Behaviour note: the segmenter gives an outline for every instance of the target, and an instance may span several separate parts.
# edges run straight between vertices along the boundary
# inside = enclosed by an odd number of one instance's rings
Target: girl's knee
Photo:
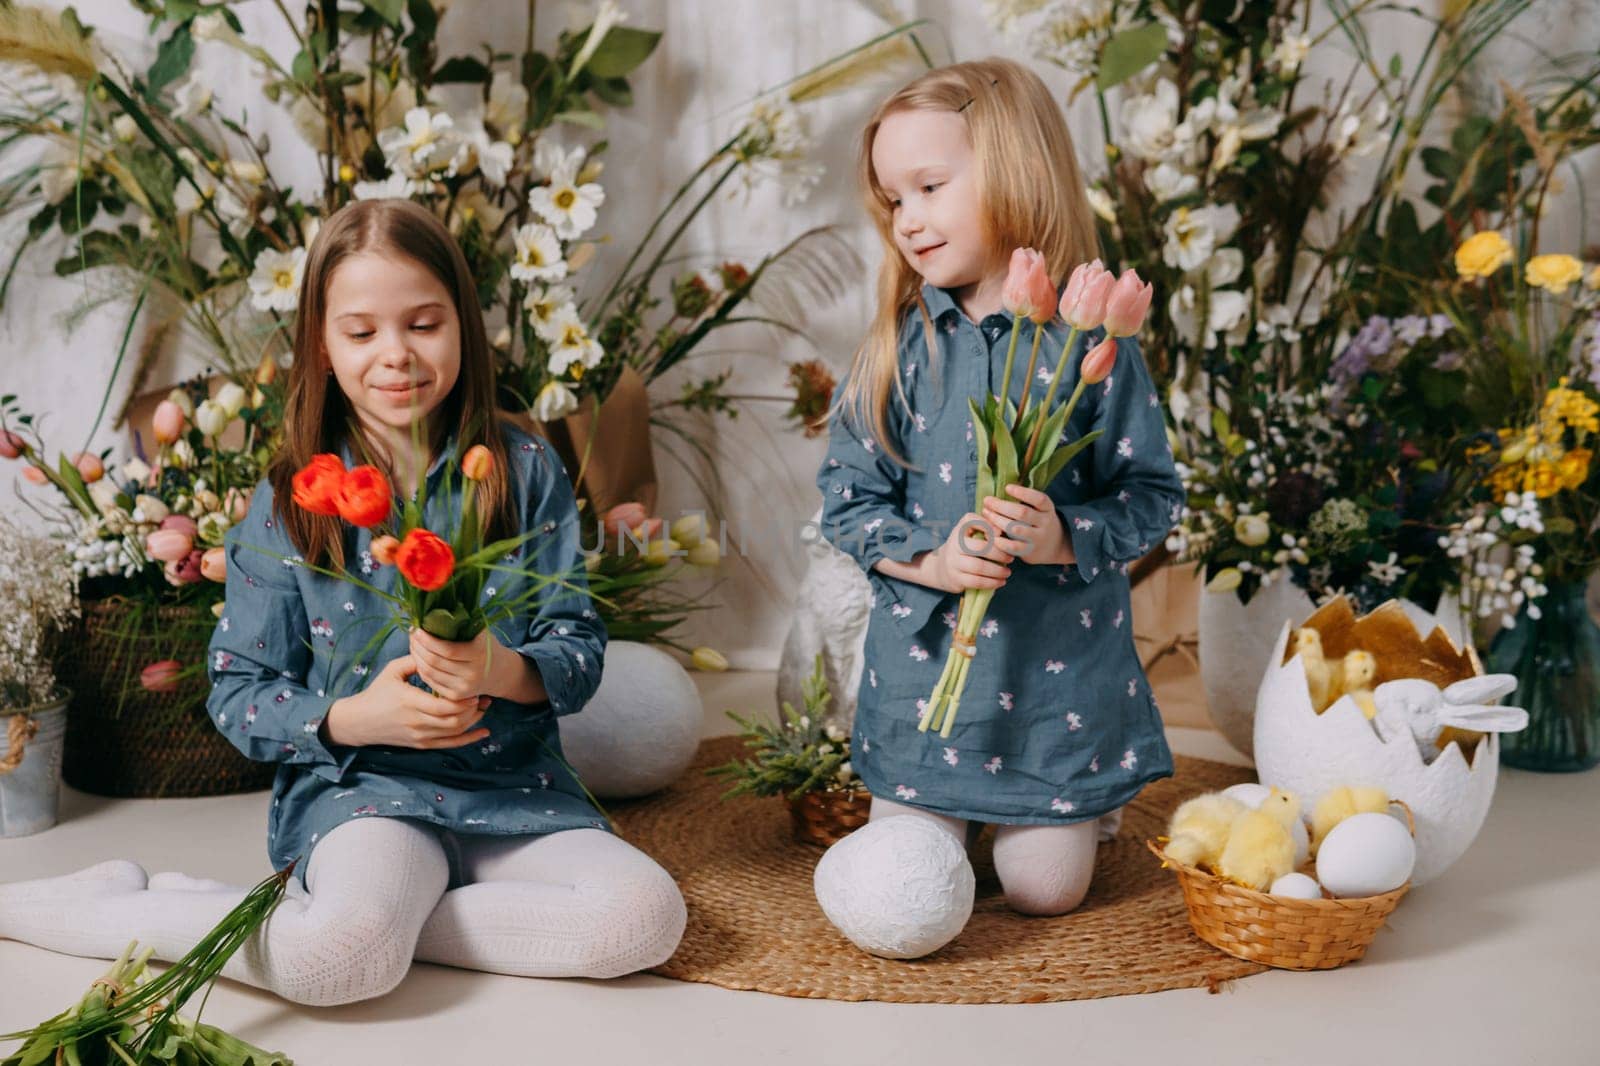
[[[663,868],[655,867],[608,886],[608,904],[602,909],[612,916],[601,925],[613,934],[586,967],[589,976],[601,978],[619,977],[662,965],[675,953],[686,929],[687,907],[677,884]]]
[[[1069,826],[1003,827],[996,837],[994,857],[996,869],[1009,906],[1020,913],[1038,916],[1058,916],[1076,909],[1086,897],[1092,876],[1097,842],[1097,824],[1092,821]]]

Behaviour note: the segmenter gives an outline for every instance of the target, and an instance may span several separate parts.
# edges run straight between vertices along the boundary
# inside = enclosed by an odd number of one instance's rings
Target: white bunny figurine
[[[1372,694],[1378,710],[1373,724],[1386,744],[1403,730],[1410,731],[1425,763],[1439,755],[1438,738],[1443,729],[1450,726],[1481,732],[1518,732],[1528,725],[1528,713],[1522,708],[1495,705],[1496,701],[1515,689],[1517,682],[1512,674],[1493,674],[1474,677],[1452,684],[1441,692],[1433,683],[1420,679],[1399,679],[1380,684]]]

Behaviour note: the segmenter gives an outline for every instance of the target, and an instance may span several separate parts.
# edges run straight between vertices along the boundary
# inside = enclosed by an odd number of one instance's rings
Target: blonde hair
[[[899,368],[899,333],[915,305],[921,315],[931,357],[937,351],[932,322],[921,296],[921,278],[905,260],[894,241],[891,200],[877,182],[871,158],[874,139],[884,118],[905,111],[951,111],[961,116],[978,165],[978,193],[985,208],[984,228],[998,257],[1017,247],[1033,247],[1043,253],[1052,277],[1061,280],[1072,267],[1098,255],[1098,240],[1071,138],[1062,113],[1042,80],[1026,66],[994,57],[942,67],[918,77],[881,103],[862,131],[858,162],[858,181],[866,210],[878,233],[883,253],[877,281],[877,307],[867,334],[854,356],[848,379],[836,406],[878,441],[894,462],[909,467],[888,433],[888,407],[891,390],[909,411]]]

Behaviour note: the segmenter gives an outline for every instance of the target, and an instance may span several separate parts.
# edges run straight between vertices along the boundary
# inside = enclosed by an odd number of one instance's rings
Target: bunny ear
[[[1489,674],[1470,678],[1454,683],[1444,690],[1444,698],[1448,703],[1483,705],[1495,703],[1515,690],[1518,683],[1514,674]]]
[[[1519,707],[1447,705],[1439,711],[1438,720],[1440,724],[1482,732],[1511,733],[1525,729],[1529,720],[1527,711]]]

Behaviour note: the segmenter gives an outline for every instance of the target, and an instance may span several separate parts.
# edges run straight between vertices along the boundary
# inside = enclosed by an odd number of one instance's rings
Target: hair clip
[[[976,97],[971,97],[957,109],[957,113],[964,112],[974,101]],[[998,85],[998,78],[991,78],[990,84],[993,88]]]

